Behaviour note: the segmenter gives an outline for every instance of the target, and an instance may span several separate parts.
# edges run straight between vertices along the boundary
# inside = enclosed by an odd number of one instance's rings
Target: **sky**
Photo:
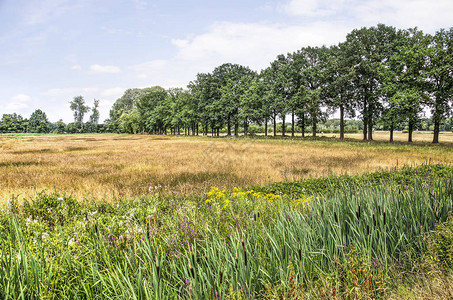
[[[278,55],[293,52],[305,46],[329,46],[344,41],[347,34],[356,28],[375,26],[379,23],[400,28],[417,27],[427,33],[434,33],[441,28],[453,27],[453,0],[275,0],[181,0],[0,0],[0,114],[17,112],[27,119],[35,109],[42,109],[53,123],[62,118],[66,123],[74,120],[68,103],[75,97],[81,95],[90,107],[95,99],[100,100],[100,121],[107,119],[113,103],[129,88],[141,88],[159,85],[165,88],[184,87],[200,73],[210,72],[223,63],[237,63],[258,71],[267,67]]]

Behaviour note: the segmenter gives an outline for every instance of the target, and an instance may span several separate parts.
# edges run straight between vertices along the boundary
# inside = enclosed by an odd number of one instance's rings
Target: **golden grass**
[[[46,136],[0,137],[0,203],[16,195],[19,199],[32,197],[35,193],[45,189],[72,194],[79,199],[92,198],[136,197],[157,192],[181,194],[200,193],[212,186],[224,188],[240,187],[277,181],[301,179],[310,176],[318,177],[334,173],[339,174],[346,173],[353,174],[405,165],[418,165],[429,161],[450,164],[453,160],[453,147],[442,147],[425,144],[421,146],[402,144],[295,140],[232,139],[222,138],[197,138],[139,135],[48,135]]]

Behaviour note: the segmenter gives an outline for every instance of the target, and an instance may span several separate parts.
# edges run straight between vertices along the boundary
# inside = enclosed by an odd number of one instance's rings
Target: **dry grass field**
[[[205,192],[210,186],[217,186],[222,188],[243,187],[255,184],[286,180],[294,180],[312,176],[324,176],[330,173],[340,174],[345,173],[353,174],[405,165],[419,165],[429,161],[449,164],[453,163],[453,149],[451,142],[447,142],[442,146],[433,146],[422,141],[412,145],[401,143],[390,144],[386,143],[341,142],[326,140],[241,139],[136,135],[47,135],[43,136],[0,136],[0,203],[12,197],[27,198],[44,189],[57,191],[71,194],[79,199],[127,197],[136,197],[152,193],[166,193],[185,194]],[[452,140],[453,135],[441,135],[441,141]],[[403,139],[407,135],[396,135],[397,140]]]

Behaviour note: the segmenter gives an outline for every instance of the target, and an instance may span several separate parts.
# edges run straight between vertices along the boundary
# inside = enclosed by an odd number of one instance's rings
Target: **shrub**
[[[436,225],[436,229],[428,235],[427,242],[427,254],[428,258],[433,265],[447,271],[453,269],[453,217],[450,215],[448,219],[445,223],[440,223]]]

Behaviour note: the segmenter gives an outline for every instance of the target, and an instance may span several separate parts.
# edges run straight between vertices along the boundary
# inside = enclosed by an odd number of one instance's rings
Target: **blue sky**
[[[101,122],[108,117],[108,113],[113,103],[127,88],[144,87],[158,85],[165,87],[184,87],[200,72],[210,72],[218,65],[228,62],[242,64],[258,71],[266,67],[278,54],[295,51],[304,46],[332,45],[344,40],[347,33],[356,28],[382,23],[400,28],[417,27],[430,34],[441,28],[453,27],[453,0],[428,1],[424,0],[321,0],[271,0],[267,1],[245,0],[74,0],[0,0],[0,114],[16,112],[27,118],[37,107],[46,112],[51,121],[62,119],[67,123],[73,119],[68,103],[76,96],[83,95],[88,105],[92,104],[95,98],[100,100]]]

